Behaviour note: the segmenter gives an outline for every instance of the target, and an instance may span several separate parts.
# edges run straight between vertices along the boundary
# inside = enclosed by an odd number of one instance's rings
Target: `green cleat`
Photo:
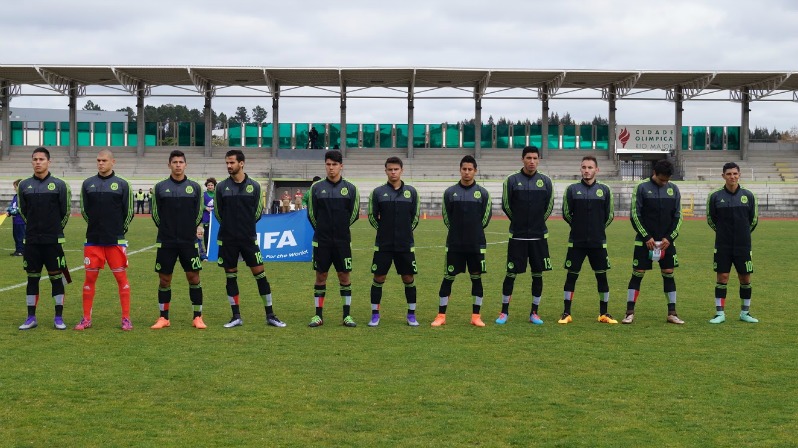
[[[740,320],[747,323],[757,323],[760,321],[759,320],[750,315],[748,311],[742,311],[740,314]]]
[[[724,311],[720,311],[715,317],[709,320],[709,323],[714,324],[719,324],[724,323],[726,319]]]
[[[342,324],[347,327],[356,327],[356,324],[352,317],[349,315],[347,315],[343,320]]]
[[[315,314],[308,325],[308,326],[312,328],[318,327],[323,325],[323,321],[321,317]]]

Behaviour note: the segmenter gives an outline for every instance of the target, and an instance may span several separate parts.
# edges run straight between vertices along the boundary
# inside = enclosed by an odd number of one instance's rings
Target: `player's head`
[[[593,183],[596,175],[599,171],[597,160],[594,156],[584,156],[581,162],[580,171],[583,181],[585,181],[589,184]]]
[[[32,164],[33,170],[35,175],[42,177],[46,175],[49,171],[50,161],[50,153],[48,149],[44,147],[39,147],[33,150],[32,157]]]
[[[236,149],[232,149],[227,151],[225,155],[225,159],[229,158],[230,157],[235,157],[235,160],[239,162],[245,162],[245,155],[242,150]]]
[[[169,166],[171,173],[172,177],[180,180],[185,176],[186,158],[184,153],[179,150],[174,150],[170,152],[169,159]]]
[[[403,170],[403,164],[402,160],[398,157],[392,156],[387,159],[385,163],[385,172],[387,176],[389,183],[395,183],[400,181]]]
[[[322,179],[321,178],[320,176],[315,176],[312,178],[312,182],[314,182],[314,183]]]
[[[21,179],[17,179],[13,181],[13,186],[15,190],[21,181]]]
[[[107,149],[103,149],[99,151],[96,159],[97,163],[98,174],[105,177],[110,175],[113,171],[115,163],[115,159],[112,152]]]
[[[205,182],[205,186],[208,191],[214,191],[217,183],[217,180],[213,177],[208,177]]]
[[[535,146],[528,146],[523,149],[522,154],[522,159],[524,166],[524,171],[528,174],[534,174],[537,170],[538,162],[539,164],[540,154],[539,149]]]
[[[475,158],[470,155],[466,155],[461,159],[460,164],[460,170],[461,182],[466,185],[471,185],[474,181],[475,176],[477,172],[477,163]]]
[[[343,164],[342,152],[335,150],[330,150],[332,151],[327,151],[325,154],[325,162],[329,160],[331,160],[340,164]]]
[[[341,177],[341,172],[343,168],[343,164],[342,155],[340,151],[333,150],[325,152],[325,168],[327,177],[330,181],[337,182]]]
[[[723,171],[722,176],[725,181],[726,187],[732,190],[736,190],[737,186],[739,182],[740,174],[740,168],[735,162],[729,162],[724,164],[722,169]]]
[[[229,175],[233,176],[237,176],[242,172],[245,162],[245,156],[243,151],[237,149],[233,149],[226,152],[225,159],[226,167]]]
[[[673,174],[673,167],[672,163],[667,160],[663,159],[658,161],[654,164],[653,170],[653,174],[652,178],[655,183],[660,186],[664,186],[669,182],[671,177]]]

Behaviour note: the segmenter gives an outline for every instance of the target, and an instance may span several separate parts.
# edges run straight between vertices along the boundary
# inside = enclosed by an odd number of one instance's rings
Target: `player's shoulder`
[[[357,189],[357,186],[352,182],[345,178],[342,178],[342,185],[343,185],[350,188]]]

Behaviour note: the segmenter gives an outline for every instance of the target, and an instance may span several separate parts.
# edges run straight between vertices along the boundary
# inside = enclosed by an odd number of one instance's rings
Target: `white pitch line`
[[[15,285],[10,286],[0,289],[0,292],[3,292],[11,290],[22,287],[27,285],[27,282],[23,282]],[[156,247],[156,245],[152,245],[147,247],[134,251],[128,253],[127,255],[132,255],[149,250]],[[69,273],[84,269],[84,265],[80,265],[80,266],[69,269]],[[40,278],[40,281],[45,281],[43,280],[49,279],[49,276],[44,276]]]

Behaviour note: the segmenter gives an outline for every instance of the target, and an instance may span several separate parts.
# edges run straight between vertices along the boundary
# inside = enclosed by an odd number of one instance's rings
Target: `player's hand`
[[[671,244],[668,239],[664,238],[663,238],[660,243],[660,249],[664,252]]]
[[[646,241],[646,245],[649,250],[654,250],[656,247],[655,241],[653,238],[653,237]]]

